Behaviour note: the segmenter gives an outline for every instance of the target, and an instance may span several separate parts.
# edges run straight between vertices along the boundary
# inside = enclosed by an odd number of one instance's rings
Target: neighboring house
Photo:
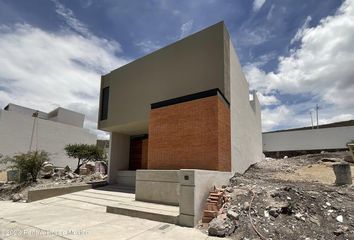
[[[261,119],[259,102],[255,93],[250,97],[249,86],[244,75],[232,43],[224,23],[221,22],[114,70],[101,78],[100,102],[98,128],[110,132],[109,182],[124,185],[136,185],[136,199],[140,200],[170,204],[180,206],[180,224],[190,226],[194,224],[201,211],[200,207],[210,186],[226,183],[234,172],[243,172],[252,164],[262,159]],[[196,203],[195,208],[184,209],[185,203],[192,204]],[[194,192],[188,195],[185,191]]]
[[[72,168],[76,167],[77,163],[76,159],[69,159],[66,155],[64,148],[67,144],[81,143],[96,144],[96,136],[90,133],[88,129],[83,128],[84,119],[85,117],[83,114],[66,109],[60,107],[48,113],[47,113],[9,103],[3,110],[0,110],[0,153],[5,156],[12,156],[18,153],[24,153],[30,150],[46,150],[50,155],[51,162],[56,166],[63,167],[68,165]],[[32,117],[37,114],[38,112],[38,117]]]
[[[275,157],[293,156],[308,153],[318,153],[322,151],[339,151],[348,150],[346,144],[354,140],[354,120],[350,120],[348,121],[336,122],[334,123],[321,125],[320,124],[318,130],[316,125],[314,128],[310,127],[282,130],[263,133],[263,151],[266,156]]]

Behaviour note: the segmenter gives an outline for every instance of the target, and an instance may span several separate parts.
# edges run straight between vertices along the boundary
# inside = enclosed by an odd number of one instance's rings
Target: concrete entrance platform
[[[204,240],[213,238],[209,237],[198,229],[182,227],[172,224],[115,214],[106,213],[106,206],[120,200],[122,204],[128,205],[132,198],[130,193],[91,189],[84,191],[68,194],[31,203],[16,203],[5,201],[0,201],[0,239],[3,240],[54,240],[94,239],[143,240],[150,240],[169,239],[173,240],[184,239]]]
[[[179,207],[151,203],[135,201],[133,198],[132,201],[123,203],[118,203],[107,206],[107,213],[111,213],[118,214],[146,219],[175,224],[177,224],[178,220],[179,212]]]
[[[179,212],[179,207],[167,205],[151,203],[140,201],[136,201],[134,191],[131,187],[127,187],[115,185],[110,185],[95,189],[90,189],[66,196],[67,199],[75,200],[95,204],[99,203],[107,206],[106,211],[107,213],[111,213],[118,214],[145,219],[152,220],[174,224],[177,224],[178,220]]]
[[[103,207],[107,213],[111,213],[118,214],[145,219],[175,224],[177,223],[179,212],[179,207],[145,202],[139,201],[135,201],[134,189],[115,185],[109,185],[107,186],[95,189],[90,189],[60,196],[57,198],[65,200],[73,201],[84,204],[91,204],[99,207]]]

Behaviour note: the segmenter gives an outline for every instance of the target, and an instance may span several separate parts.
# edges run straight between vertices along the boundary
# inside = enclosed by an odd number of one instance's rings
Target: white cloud
[[[286,106],[282,105],[283,106],[279,106],[273,109],[269,109],[267,108],[262,110],[262,127],[263,131],[268,131],[279,125],[280,125],[290,117],[292,117],[291,109],[290,111]]]
[[[135,45],[140,48],[141,51],[145,54],[150,53],[156,50],[161,48],[162,47],[160,43],[153,41],[149,40],[145,40],[137,43]]]
[[[256,12],[261,9],[261,8],[264,4],[266,0],[254,0],[253,3],[253,11]]]
[[[320,113],[320,122],[326,122],[350,117],[348,113],[354,112],[354,100],[353,96],[354,90],[354,50],[353,46],[354,38],[354,0],[346,0],[337,11],[335,15],[322,19],[318,25],[314,27],[308,27],[309,18],[299,30],[293,41],[300,41],[300,47],[291,49],[289,56],[280,57],[277,71],[273,72],[266,72],[261,69],[255,64],[248,64],[243,68],[252,88],[258,90],[264,95],[271,96],[278,92],[282,94],[299,95],[311,96],[311,101],[306,105],[319,103],[321,106],[326,106]],[[306,109],[296,109],[296,106],[290,105],[286,107],[292,111],[296,111],[296,117],[305,119],[310,118]],[[272,109],[264,112],[264,118],[267,119],[267,114],[271,114]],[[271,126],[268,122],[265,126]],[[283,114],[279,110],[278,114]]]
[[[266,18],[268,21],[272,19],[271,18],[273,17],[273,12],[275,8],[275,6],[276,5],[272,4],[270,9],[268,13],[267,12],[267,17]]]
[[[324,124],[336,122],[350,120],[354,118],[354,115],[352,114],[341,114],[334,116],[327,119],[322,119],[320,120],[320,124]]]
[[[70,22],[70,26],[74,31],[68,29],[57,32],[48,32],[28,24],[0,25],[0,64],[3,68],[0,72],[0,103],[3,107],[10,102],[45,111],[49,111],[56,107],[60,106],[83,112],[86,116],[85,126],[98,133],[102,138],[105,134],[96,130],[100,76],[126,63],[126,60],[115,56],[121,51],[119,43],[94,36],[83,24],[74,18],[72,12],[59,7],[57,11],[62,12],[61,16]]]
[[[262,106],[275,105],[279,104],[279,100],[275,97],[277,96],[271,95],[264,95],[260,92],[257,92],[257,95],[260,102]]]
[[[183,24],[182,25],[180,30],[181,30],[180,38],[182,38],[186,36],[191,32],[193,25],[194,21],[192,19],[188,21]]]
[[[55,10],[57,14],[63,17],[67,24],[69,26],[73,29],[79,33],[83,35],[89,35],[91,34],[86,25],[81,22],[77,19],[76,19],[72,10],[67,8],[57,0],[52,0],[52,1],[55,5],[56,9]]]
[[[237,42],[243,46],[245,46],[258,45],[265,42],[270,38],[273,36],[269,30],[262,27],[251,28],[253,29],[251,31],[249,28],[241,27],[239,37]]]
[[[292,39],[290,43],[292,44],[298,41],[303,37],[305,33],[308,29],[309,24],[312,19],[311,16],[308,16],[305,21],[303,25],[299,28],[293,39]]]

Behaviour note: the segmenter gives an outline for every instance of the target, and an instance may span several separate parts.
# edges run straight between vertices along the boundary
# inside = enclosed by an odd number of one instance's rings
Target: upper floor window
[[[109,94],[109,87],[106,87],[102,89],[101,100],[101,105],[100,110],[101,108],[100,116],[100,120],[106,120],[108,116],[108,110]]]

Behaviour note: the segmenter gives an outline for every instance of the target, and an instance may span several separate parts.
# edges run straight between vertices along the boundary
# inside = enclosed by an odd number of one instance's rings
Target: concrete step
[[[117,171],[116,174],[116,179],[115,179],[117,183],[121,186],[131,187],[135,188],[136,171]]]
[[[118,214],[123,215],[145,219],[174,224],[178,224],[179,207],[175,206],[166,205],[151,203],[136,201],[131,201],[133,202],[126,203],[114,204],[107,206],[106,211],[108,213]]]
[[[135,192],[135,186],[131,186],[115,184],[113,185],[107,185],[103,187],[95,188],[98,190],[106,191],[117,192],[136,193]]]

